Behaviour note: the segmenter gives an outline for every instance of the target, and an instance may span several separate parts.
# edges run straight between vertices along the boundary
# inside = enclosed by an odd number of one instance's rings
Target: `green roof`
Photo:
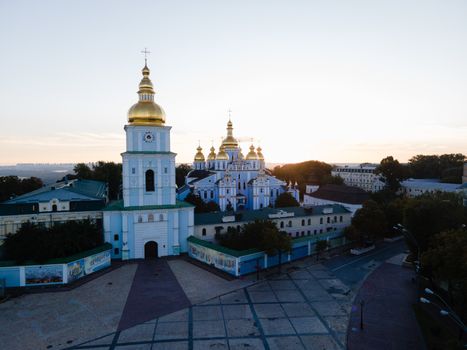
[[[7,260],[0,260],[0,267],[18,266],[37,265],[61,264],[72,262],[86,257],[92,255],[105,251],[112,249],[112,244],[106,243],[102,245],[95,248],[78,253],[67,257],[50,259],[42,263],[34,261],[26,261],[20,264],[16,263],[15,261]]]
[[[212,243],[198,238],[194,236],[188,236],[187,241],[207,248],[215,250],[222,253],[236,257],[240,257],[243,256],[260,252],[260,250],[254,249],[243,250],[241,251],[231,249]]]
[[[228,223],[240,223],[251,222],[257,220],[272,220],[281,219],[286,220],[293,218],[309,216],[326,215],[347,214],[351,212],[340,204],[333,204],[331,205],[322,205],[312,206],[309,208],[297,207],[275,208],[265,208],[257,210],[248,210],[233,212],[216,212],[195,214],[195,225],[223,224]],[[269,215],[278,213],[281,211],[294,214],[293,216],[280,218],[270,218]],[[222,219],[229,216],[235,216],[235,221],[227,222],[223,222]],[[327,208],[332,208],[334,212],[327,214],[323,211]]]
[[[190,208],[195,206],[191,204],[183,201],[176,201],[176,204],[172,205],[155,205],[139,206],[135,206],[123,207],[123,200],[118,201],[113,201],[102,210],[107,211],[123,211],[146,210],[168,209],[183,208]]]

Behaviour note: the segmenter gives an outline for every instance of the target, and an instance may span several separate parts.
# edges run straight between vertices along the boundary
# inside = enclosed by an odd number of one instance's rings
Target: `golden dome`
[[[241,147],[239,147],[238,152],[238,158],[239,160],[243,160],[244,159],[244,155],[243,155]]]
[[[257,155],[259,160],[264,160],[264,157],[262,153],[262,149],[261,147],[257,147]]]
[[[130,125],[149,125],[162,126],[165,122],[165,113],[161,107],[154,102],[154,93],[153,85],[149,77],[150,71],[146,64],[142,70],[143,77],[139,85],[139,89],[138,93],[139,97],[139,101],[130,108],[128,112],[128,121]]]
[[[225,146],[223,145],[222,144],[216,158],[218,160],[229,160],[229,156],[225,151]]]
[[[238,142],[233,136],[233,125],[230,119],[229,120],[227,124],[227,137],[223,140],[222,145],[225,146],[226,149],[236,149],[238,146]]]
[[[213,146],[210,148],[210,152],[207,159],[210,160],[215,160],[216,158],[215,148]]]
[[[255,151],[255,148],[252,144],[249,149],[250,149],[250,152],[247,154],[246,159],[247,160],[258,160],[258,156]]]
[[[205,160],[204,153],[203,155],[201,146],[198,146],[197,148],[197,152],[194,158],[194,161],[197,162],[197,161],[200,162],[204,162]]]

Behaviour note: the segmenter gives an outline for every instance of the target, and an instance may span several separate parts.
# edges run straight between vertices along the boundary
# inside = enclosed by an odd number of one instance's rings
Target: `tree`
[[[331,175],[332,165],[318,161],[313,160],[294,164],[286,164],[282,166],[277,166],[273,169],[272,174],[281,180],[294,183],[297,182],[299,189],[302,194],[305,192],[306,184],[315,183],[320,185],[324,184],[326,180]]]
[[[352,219],[352,225],[361,237],[360,241],[363,240],[374,240],[379,237],[383,236],[386,230],[387,225],[386,220],[384,213],[378,205],[377,203],[371,200],[369,200],[363,203],[362,208],[358,209]]]
[[[282,258],[282,254],[285,252],[290,252],[292,249],[291,237],[288,236],[286,232],[279,231],[275,225],[272,227],[265,227],[263,231],[259,247],[260,250],[265,251],[266,254],[272,256],[279,255],[279,259],[278,263],[279,273],[281,272]]]
[[[177,166],[175,170],[176,172],[176,183],[179,188],[183,186],[185,183],[185,179],[187,175],[192,169],[192,168],[190,165],[186,164],[181,164]]]
[[[388,156],[381,161],[379,166],[377,167],[375,173],[383,175],[386,184],[386,188],[393,192],[397,192],[400,187],[400,182],[408,177],[408,173],[404,166],[399,163],[397,159],[396,161],[392,156]]]
[[[344,181],[342,177],[338,175],[336,176],[331,175],[327,175],[323,177],[322,181],[322,185],[327,184],[343,185],[344,183]]]
[[[195,213],[204,213],[211,212],[220,211],[219,205],[216,202],[212,201],[205,203],[201,197],[191,192],[186,196],[185,201],[186,202],[193,204],[195,207]]]
[[[5,253],[7,259],[11,259],[20,263],[30,259],[41,263],[49,259],[69,256],[83,251],[91,249],[103,244],[103,237],[101,228],[89,220],[82,221],[70,221],[63,223],[57,223],[49,228],[28,222],[23,224],[16,233],[7,235],[3,245]]]
[[[438,281],[438,283],[447,282],[449,295],[452,303],[456,305],[461,317],[465,319],[467,303],[467,232],[463,229],[455,229],[442,232],[432,237],[428,249],[421,255],[422,264],[424,271],[428,271],[430,275]]]
[[[284,207],[297,207],[301,205],[297,202],[297,201],[290,193],[286,192],[284,192],[278,196],[275,202],[275,207],[279,208]]]
[[[16,176],[4,176],[0,178],[0,202],[5,201],[13,197],[28,193],[44,186],[42,180],[36,177],[24,178],[26,179],[20,179]]]
[[[440,192],[432,194],[426,194],[416,197],[408,199],[404,211],[404,226],[411,232],[423,253],[429,246],[429,241],[434,235],[447,230],[459,228],[465,221],[465,209],[462,204],[462,199],[459,195],[451,193],[445,193]]]
[[[328,249],[329,245],[329,243],[325,240],[318,240],[315,245],[315,248],[317,260],[318,261],[321,254],[323,252]]]
[[[86,163],[77,163],[74,168],[74,171],[78,178],[83,179],[93,180],[105,182],[108,184],[109,192],[109,199],[116,199],[120,198],[121,193],[122,175],[122,164],[120,163],[108,162],[100,161],[96,163],[93,163],[91,169]]]
[[[411,158],[408,164],[411,176],[415,178],[423,178],[440,179],[445,182],[461,183],[462,171],[463,164],[466,158],[463,154],[458,153],[456,154],[430,155],[417,155]]]

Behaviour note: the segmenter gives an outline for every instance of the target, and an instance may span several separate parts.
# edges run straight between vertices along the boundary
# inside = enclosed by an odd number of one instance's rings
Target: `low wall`
[[[256,250],[238,251],[226,248],[190,235],[188,239],[188,255],[193,258],[237,277],[275,266],[279,265],[279,255],[269,256],[263,252]],[[284,263],[299,259],[316,254],[315,243],[321,239],[326,239],[329,244],[329,248],[335,248],[345,244],[345,239],[340,232],[333,235],[328,234],[326,237],[312,236],[301,237],[292,241],[292,251],[281,255],[281,263]]]
[[[5,279],[6,283],[6,287],[18,287],[44,285],[51,285],[66,284],[105,268],[111,266],[111,249],[105,249],[109,246],[106,246],[98,252],[90,251],[90,255],[86,256],[68,262],[65,258],[63,263],[55,263],[40,265],[32,265],[10,266],[0,267],[0,279]]]

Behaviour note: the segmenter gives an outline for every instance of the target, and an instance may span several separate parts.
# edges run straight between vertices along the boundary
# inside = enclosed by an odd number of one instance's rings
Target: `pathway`
[[[417,300],[416,287],[412,279],[415,273],[410,269],[404,268],[399,265],[388,263],[384,263],[368,276],[354,301],[348,332],[348,350],[387,350],[395,349],[402,350],[425,350],[423,339],[412,306]],[[363,330],[360,329],[360,303],[363,299]]]

